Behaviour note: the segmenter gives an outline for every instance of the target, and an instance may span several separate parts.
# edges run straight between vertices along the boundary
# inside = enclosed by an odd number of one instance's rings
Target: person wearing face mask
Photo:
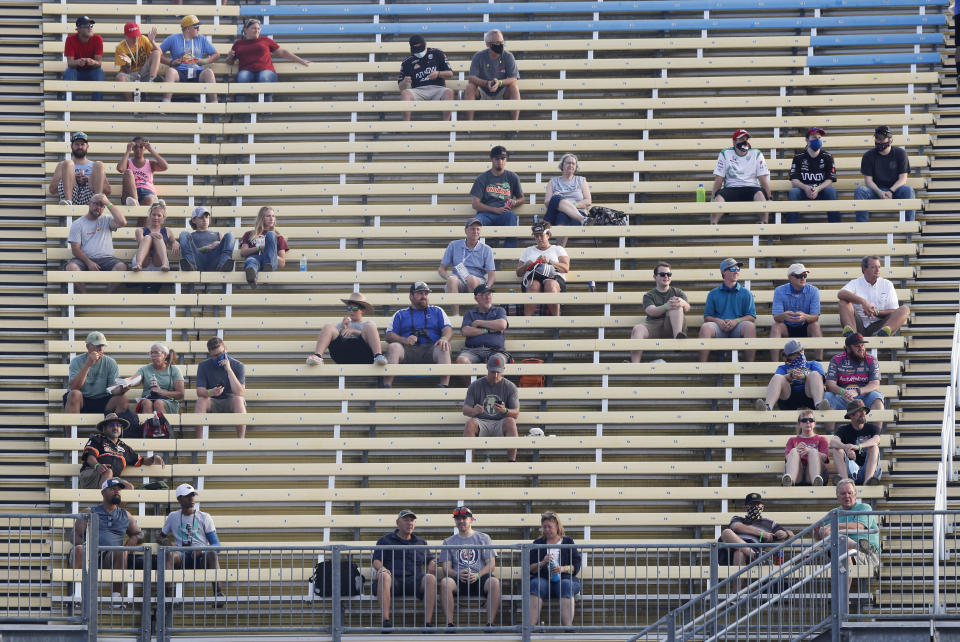
[[[732,135],[733,145],[720,151],[713,174],[715,178],[712,188],[712,201],[717,202],[736,202],[773,200],[769,179],[770,173],[761,150],[754,150],[749,142],[751,135],[746,129],[738,129]],[[717,224],[724,213],[720,211],[711,214],[710,224]],[[767,223],[769,215],[765,212],[761,215],[760,222]]]
[[[818,127],[811,127],[807,134],[807,144],[803,151],[795,155],[791,165],[790,176],[792,187],[788,193],[788,201],[816,200],[837,200],[838,196],[835,188],[832,186],[836,179],[836,171],[833,156],[822,148],[825,130]],[[784,219],[786,223],[796,223],[799,219],[799,212],[787,212]],[[827,212],[827,222],[841,222],[841,214],[838,212]]]
[[[773,520],[761,516],[765,507],[760,493],[752,492],[746,496],[744,504],[747,513],[746,517],[736,516],[732,518],[729,524],[721,533],[719,541],[729,544],[748,544],[768,542],[781,542],[793,536],[793,532],[784,528]],[[763,553],[762,547],[736,547],[729,554],[728,558],[736,565],[744,565],[750,563],[754,557]]]
[[[494,29],[485,34],[484,39],[487,49],[477,52],[472,59],[468,78],[469,83],[464,92],[464,100],[521,100],[518,83],[519,75],[515,59],[511,53],[504,50],[504,36],[499,30]],[[465,120],[473,120],[474,112],[470,111],[465,113]],[[512,119],[516,121],[519,117],[519,109],[512,112]]]
[[[453,72],[443,51],[436,48],[428,48],[423,36],[414,35],[409,38],[410,56],[403,60],[398,79],[401,101],[412,101],[454,100],[454,91],[445,86],[445,80],[452,78]],[[407,121],[411,120],[411,111],[403,112],[403,119]],[[443,115],[443,120],[450,120],[451,113],[447,110]]]
[[[915,199],[914,189],[907,184],[910,166],[906,151],[902,148],[892,146],[892,133],[888,126],[882,125],[874,129],[875,147],[864,153],[861,162],[861,172],[864,177],[864,184],[855,189],[854,200],[887,199]],[[869,212],[856,212],[856,222],[869,222]],[[905,212],[905,220],[912,221],[915,217],[915,211],[909,210]]]

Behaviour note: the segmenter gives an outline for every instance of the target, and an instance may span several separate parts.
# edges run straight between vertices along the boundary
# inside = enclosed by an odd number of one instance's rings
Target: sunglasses
[[[672,277],[672,272],[658,272],[657,275],[658,276],[667,278]]]
[[[727,271],[735,273],[737,273],[741,271],[740,267],[736,266],[735,266],[728,268]]]
[[[453,511],[453,517],[457,518],[458,517],[462,517],[473,516],[469,509],[463,508],[458,508]]]
[[[362,309],[362,307],[358,305],[347,305],[346,308],[349,311],[357,311]]]
[[[791,277],[798,279],[806,279],[808,275],[804,274],[792,274]]]
[[[541,519],[555,519],[557,518],[557,514],[553,512],[546,512],[541,514]]]
[[[811,417],[806,417],[799,419],[800,424],[801,423],[814,423],[815,419]]]

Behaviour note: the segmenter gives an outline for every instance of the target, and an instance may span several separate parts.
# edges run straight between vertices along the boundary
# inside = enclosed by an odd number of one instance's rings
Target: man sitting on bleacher
[[[727,258],[720,263],[722,283],[708,293],[704,313],[704,322],[699,332],[699,338],[756,338],[756,311],[753,294],[737,282],[742,263],[733,258]],[[699,356],[700,362],[706,362],[709,358],[710,350],[701,350]],[[745,353],[746,361],[754,361],[755,351],[747,349]]]
[[[458,506],[452,511],[457,532],[443,541],[442,546],[457,546],[457,549],[443,549],[440,554],[440,559],[445,575],[440,584],[440,597],[447,627],[454,627],[454,608],[455,596],[478,603],[483,595],[486,600],[486,633],[492,633],[500,603],[500,580],[493,575],[496,564],[496,550],[491,548],[473,548],[473,546],[489,546],[493,544],[490,536],[472,529],[474,518],[472,511],[467,506]]]
[[[879,256],[866,256],[861,261],[862,276],[848,282],[838,293],[838,305],[843,336],[849,336],[855,332],[868,336],[889,336],[895,333],[907,322],[910,310],[906,304],[900,306],[894,285],[887,279],[880,277],[881,265]]]
[[[752,136],[746,129],[738,129],[732,134],[733,146],[720,151],[714,171],[715,179],[712,188],[712,197],[714,202],[733,202],[752,201],[761,202],[773,199],[769,179],[770,173],[761,150],[753,150],[748,140]],[[725,215],[723,211],[712,212],[710,223],[715,225]],[[760,218],[760,222],[767,223],[768,215],[765,211]]]
[[[634,326],[630,339],[663,338],[671,339],[675,338],[685,339],[687,330],[685,315],[691,309],[686,294],[679,288],[673,286],[672,277],[672,269],[669,263],[660,260],[653,270],[656,287],[644,294],[642,304],[646,314],[645,321]],[[639,363],[642,356],[642,350],[633,350],[631,354],[631,362]]]
[[[123,431],[129,427],[129,422],[113,413],[109,413],[97,426],[97,431],[90,436],[81,454],[82,467],[79,473],[79,488],[97,488],[107,481],[120,476],[127,466],[133,467],[148,466],[159,464],[164,467],[165,463],[161,455],[157,454],[143,459],[135,450],[120,439]]]
[[[179,82],[192,82],[213,83],[217,81],[210,65],[221,56],[205,36],[199,34],[201,20],[195,15],[187,15],[181,19],[181,34],[175,34],[168,37],[161,43],[161,61],[169,67],[166,72],[164,82],[172,83]],[[217,95],[213,93],[207,96],[208,102],[217,102]],[[171,101],[172,93],[164,94],[163,102]]]
[[[841,514],[838,519],[838,529],[841,533],[841,546],[845,545],[848,550],[848,565],[866,565],[875,570],[880,564],[881,541],[878,523],[874,515],[845,515]],[[857,486],[851,479],[845,479],[837,484],[836,493],[841,511],[865,513],[873,510],[871,505],[857,501]],[[830,538],[831,530],[830,525],[825,525],[816,534],[823,539]],[[854,575],[848,574],[848,591]]]
[[[736,516],[732,518],[728,526],[721,533],[720,541],[729,544],[749,544],[767,542],[778,542],[783,541],[793,536],[793,532],[785,529],[776,522],[761,516],[765,507],[760,493],[752,492],[746,496],[744,504],[747,513],[746,517]],[[750,563],[754,557],[760,555],[765,551],[760,547],[750,547],[742,546],[733,549],[728,558],[734,565],[744,565]]]
[[[476,53],[472,58],[468,79],[469,83],[464,91],[464,100],[520,100],[519,85],[519,74],[515,59],[511,52],[504,51],[504,37],[501,31],[494,29],[485,33],[484,40],[487,48]],[[466,120],[473,120],[475,112],[469,111],[464,114]],[[514,110],[511,114],[513,120],[519,119],[519,110]]]
[[[518,390],[515,384],[503,377],[506,363],[503,354],[494,354],[487,360],[487,375],[472,382],[468,388],[462,410],[463,414],[469,418],[465,425],[463,435],[467,437],[497,437],[501,436],[514,437],[518,436],[517,421],[519,414]],[[507,449],[507,462],[515,462],[517,457],[517,449]]]
[[[93,161],[87,155],[89,144],[88,136],[82,130],[72,134],[70,138],[71,158],[58,163],[48,187],[49,194],[58,196],[61,205],[87,205],[95,193],[101,193],[108,196],[112,193],[112,189],[106,177],[106,169],[102,161]]]
[[[495,271],[494,254],[490,246],[480,240],[483,223],[480,218],[472,218],[465,223],[465,238],[451,241],[445,250],[438,273],[445,282],[445,292],[451,293],[472,292],[480,285],[485,284],[492,287],[496,279]],[[451,309],[454,315],[459,314],[459,306],[455,305]]]
[[[453,72],[449,66],[446,55],[440,49],[427,47],[426,42],[421,35],[412,35],[409,40],[409,44],[411,55],[402,61],[398,81],[401,101],[454,100],[454,93],[452,89],[445,87],[445,79],[453,78]],[[411,120],[411,111],[403,112],[403,119],[407,121]],[[450,120],[452,114],[448,111],[443,113],[443,120]]]
[[[122,211],[115,207],[104,194],[95,194],[89,201],[87,214],[73,221],[68,231],[68,242],[73,258],[67,262],[64,269],[71,272],[82,271],[127,271],[127,264],[115,257],[112,236],[113,232],[126,225],[127,221]],[[75,290],[79,293],[86,293],[86,286],[82,283],[75,283]],[[108,292],[114,292],[119,285],[115,283],[108,286]],[[109,209],[109,214],[104,214],[104,209]]]
[[[181,250],[180,270],[185,271],[199,270],[204,271],[232,271],[234,267],[234,262],[232,258],[235,245],[234,238],[231,232],[226,232],[222,235],[218,232],[209,230],[211,215],[207,208],[198,205],[192,211],[189,223],[194,232],[183,231],[179,234],[179,242]]]
[[[867,353],[864,337],[860,334],[853,334],[846,337],[844,351],[834,356],[829,362],[825,384],[826,391],[824,397],[834,410],[843,410],[853,401],[860,401],[869,408],[881,410],[884,406],[884,397],[880,390],[880,369],[878,361],[871,355]],[[834,425],[828,424],[831,430]]]
[[[67,63],[67,67],[62,77],[66,81],[104,81],[104,73],[102,68],[103,48],[103,40],[101,36],[93,33],[95,21],[87,16],[80,16],[75,21],[76,33],[68,36],[64,44],[64,53]],[[102,100],[103,93],[95,90],[92,94],[92,100],[97,101]]]
[[[121,71],[117,73],[117,81],[122,82],[151,82],[158,75],[161,54],[159,46],[155,41],[157,34],[157,29],[154,25],[148,35],[143,35],[138,24],[134,22],[127,22],[124,27],[124,38],[117,46],[115,50],[115,64]],[[133,101],[133,94],[128,92],[125,96],[127,101]]]
[[[832,186],[836,179],[836,170],[833,157],[830,153],[822,149],[822,138],[826,131],[818,127],[812,127],[808,130],[806,148],[794,156],[791,166],[790,179],[792,186],[788,193],[788,201],[817,200],[838,200],[836,189]],[[799,212],[786,212],[784,219],[784,223],[795,223],[799,221]],[[838,212],[827,212],[827,222],[841,222],[841,214]]]
[[[161,530],[163,544],[181,547],[206,546],[220,546],[220,541],[215,529],[213,518],[208,514],[196,508],[196,499],[198,492],[191,484],[184,483],[177,487],[175,493],[180,509],[168,514]],[[167,553],[166,562],[166,569],[182,568],[187,569],[220,569],[217,551],[184,551]],[[221,599],[224,595],[215,580],[212,584],[214,596]]]
[[[859,399],[854,399],[847,404],[845,417],[850,422],[840,426],[829,442],[836,481],[852,478],[857,484],[877,485],[882,475],[882,464],[880,460],[880,428],[878,424],[865,422],[870,409]]]
[[[394,595],[406,598],[416,597],[424,602],[424,621],[426,627],[433,627],[433,618],[436,605],[437,584],[436,571],[436,557],[427,549],[421,548],[402,550],[407,546],[426,546],[428,542],[414,534],[417,516],[413,511],[405,509],[400,511],[396,522],[397,528],[379,539],[372,557],[372,565],[376,573],[374,585],[381,607],[383,633],[389,633],[393,626],[391,619],[391,602]],[[381,548],[387,546],[397,548]]]
[[[788,282],[774,289],[772,308],[773,321],[770,332],[770,338],[788,337],[792,338],[815,337],[822,337],[823,333],[819,323],[821,304],[819,289],[807,281],[808,271],[802,263],[794,263],[787,268]],[[823,349],[814,351],[812,358],[822,361]],[[771,361],[779,360],[779,351],[771,349]]]
[[[503,352],[505,344],[505,332],[509,325],[505,308],[492,304],[494,290],[487,284],[481,284],[474,289],[474,297],[477,303],[477,307],[467,312],[463,317],[461,332],[465,338],[464,348],[457,357],[456,363],[461,364],[486,363],[493,354]]]
[[[244,394],[245,390],[245,368],[244,364],[230,357],[222,340],[218,337],[212,337],[207,343],[209,358],[201,362],[197,367],[196,382],[197,400],[195,410],[197,414],[214,413],[246,413]],[[236,430],[238,439],[244,438],[246,425],[237,425]],[[202,427],[196,426],[196,438],[202,438]]]
[[[118,364],[113,358],[103,354],[107,341],[104,334],[98,331],[92,331],[87,336],[85,342],[86,352],[71,359],[69,366],[68,390],[63,396],[64,411],[69,414],[80,413],[123,413],[127,408],[129,403],[123,388],[118,388],[112,394],[109,389],[119,376]]]
[[[386,330],[386,338],[390,343],[387,350],[387,359],[390,364],[404,363],[423,364],[428,363],[451,364],[451,353],[450,342],[453,333],[449,318],[441,307],[429,305],[430,287],[424,282],[418,281],[410,285],[410,307],[397,311],[391,320]],[[446,388],[449,384],[450,376],[440,376],[438,387]],[[393,376],[383,378],[383,387],[388,388],[392,386]]]
[[[915,199],[914,189],[907,183],[910,170],[909,158],[904,148],[892,147],[892,134],[890,128],[884,125],[875,129],[875,148],[864,153],[861,162],[861,172],[864,177],[864,184],[855,189],[854,200],[889,199]],[[856,221],[861,222],[869,221],[869,212],[856,212]],[[907,210],[904,218],[911,222],[915,217],[915,210]]]
[[[525,199],[519,178],[516,174],[506,168],[508,152],[505,147],[498,145],[490,150],[491,168],[476,178],[471,190],[472,206],[476,213],[476,217],[484,225],[516,226],[519,218],[512,209],[523,204]],[[503,248],[516,248],[518,244],[517,237],[503,239]]]

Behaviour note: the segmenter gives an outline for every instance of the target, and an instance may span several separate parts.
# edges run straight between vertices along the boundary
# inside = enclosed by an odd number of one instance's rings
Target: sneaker
[[[250,287],[256,289],[256,284],[257,272],[255,268],[251,267],[246,267],[245,272],[246,280]]]
[[[681,332],[679,332],[675,337],[675,339],[687,339],[687,335],[685,333]]]
[[[840,475],[836,474],[835,474],[831,476],[831,484],[835,486],[843,479]]]
[[[306,364],[313,366],[319,366],[324,364],[322,356],[316,353],[314,353],[306,358]]]
[[[168,272],[170,271],[170,267],[169,264],[167,264],[161,266],[161,271],[164,272]]]
[[[194,271],[197,269],[186,259],[180,258],[179,265],[180,271]]]
[[[439,383],[435,386],[438,388],[444,389],[448,388],[448,385],[446,384],[439,384]]]
[[[845,338],[855,333],[855,329],[848,325],[845,325],[842,330],[842,336]]]
[[[219,588],[215,591],[214,598],[214,608],[220,609],[226,607],[226,598],[223,592]]]
[[[781,478],[781,486],[788,487],[793,485],[793,478],[788,474],[784,474]]]
[[[388,360],[383,354],[379,353],[374,356],[373,363],[374,365],[382,367],[388,365]]]
[[[125,200],[125,205],[129,206],[130,207],[135,207],[139,205],[138,201],[134,197],[128,196]]]
[[[813,480],[812,485],[815,486],[823,486],[824,484],[824,479],[821,475],[817,475]]]
[[[122,609],[126,607],[122,599],[121,594],[117,592],[113,592],[110,599],[111,603],[111,608],[116,609]]]
[[[230,272],[234,271],[235,267],[235,262],[231,259],[227,259],[219,268],[219,272]]]
[[[455,628],[455,624],[452,622],[448,622],[446,625],[447,628]]]
[[[824,411],[828,411],[833,409],[829,401],[823,398],[816,406],[817,410]]]
[[[426,628],[423,632],[425,634],[433,634],[435,633],[434,628],[435,626],[433,622],[428,622],[424,624]]]
[[[762,412],[767,412],[772,411],[772,407],[768,405],[765,399],[761,398],[757,398],[754,403],[755,410]]]
[[[892,330],[890,326],[883,326],[876,334],[876,336],[881,337],[886,337],[891,336]]]
[[[394,628],[390,619],[383,619],[381,624],[382,629],[381,634],[388,634],[392,633],[391,629]]]
[[[266,272],[270,272],[274,271],[274,266],[270,263],[264,263],[261,267],[261,271]]]
[[[72,206],[73,204],[71,200],[65,199],[60,199],[59,201],[59,205],[65,205]]]

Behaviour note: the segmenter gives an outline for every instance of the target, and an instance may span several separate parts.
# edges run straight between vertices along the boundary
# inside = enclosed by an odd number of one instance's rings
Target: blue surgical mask
[[[424,50],[417,52],[413,52],[414,56],[419,59],[424,57],[426,55],[426,51],[424,48]]]
[[[821,139],[811,139],[808,144],[811,151],[819,151],[822,147],[823,143]]]

